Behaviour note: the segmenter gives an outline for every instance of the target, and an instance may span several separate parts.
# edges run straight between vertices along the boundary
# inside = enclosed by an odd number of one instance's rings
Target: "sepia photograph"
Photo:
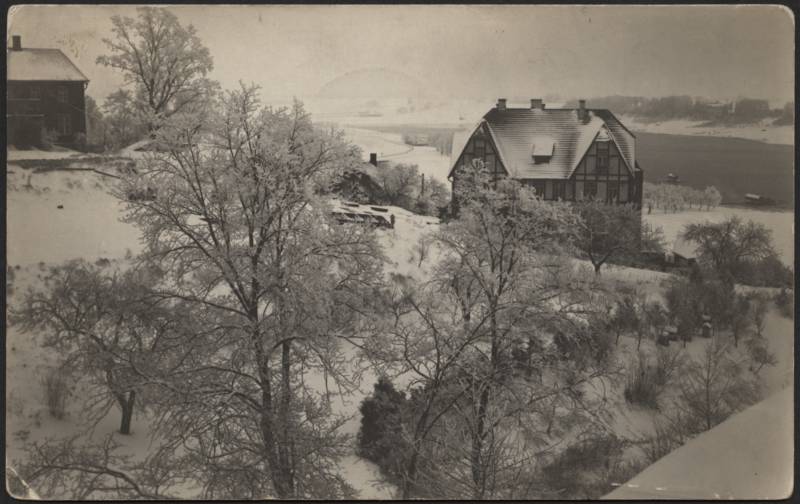
[[[788,499],[794,492],[795,15],[782,5],[14,5],[6,11],[5,471],[7,496],[29,500],[515,500]]]

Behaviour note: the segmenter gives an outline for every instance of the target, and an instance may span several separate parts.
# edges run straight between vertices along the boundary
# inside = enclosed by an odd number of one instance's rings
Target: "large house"
[[[475,159],[481,159],[495,178],[510,177],[532,187],[546,200],[561,200],[572,201],[593,197],[616,203],[632,203],[641,209],[643,173],[635,157],[635,137],[608,109],[588,109],[584,100],[580,100],[578,108],[548,109],[541,99],[532,99],[528,108],[508,108],[505,99],[499,99],[496,106],[487,112],[475,127],[459,138],[454,138],[451,168],[448,177],[452,181],[453,211],[457,212],[462,170]]]
[[[85,90],[89,80],[60,49],[22,48],[21,36],[12,36],[12,47],[7,49],[7,143],[19,147],[41,145],[44,134],[49,134],[54,141],[63,144],[74,144],[81,134],[86,134]]]

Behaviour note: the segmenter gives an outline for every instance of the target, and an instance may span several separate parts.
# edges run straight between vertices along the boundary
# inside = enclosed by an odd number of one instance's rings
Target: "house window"
[[[609,162],[609,142],[597,142],[597,173],[604,174],[608,174]]]
[[[475,156],[479,158],[483,158],[485,153],[485,144],[483,139],[477,138],[476,138],[474,142]]]
[[[68,95],[67,88],[63,86],[59,86],[57,89],[57,101],[61,103],[67,103],[68,101]]]
[[[615,182],[610,182],[608,186],[608,201],[611,202],[615,202],[618,200],[619,194],[619,189]]]
[[[562,180],[555,180],[551,182],[553,186],[552,193],[552,199],[565,199],[565,182]]]
[[[40,99],[41,97],[41,88],[37,85],[32,85],[30,89],[30,97],[33,99]]]
[[[620,203],[624,203],[628,201],[628,195],[629,191],[628,184],[627,182],[621,182],[620,185],[619,197],[619,201]]]
[[[545,182],[545,189],[544,198],[548,200],[556,199],[554,198],[553,189],[553,181],[549,180],[548,180],[546,181]]]
[[[71,119],[70,115],[66,114],[57,114],[57,130],[60,135],[68,135],[72,133],[71,124]]]
[[[584,185],[583,196],[588,198],[593,197],[597,195],[597,183],[594,181],[586,181]]]

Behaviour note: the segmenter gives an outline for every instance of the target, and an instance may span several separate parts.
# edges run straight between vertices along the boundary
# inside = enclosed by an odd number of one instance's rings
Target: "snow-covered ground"
[[[121,205],[107,193],[108,181],[96,173],[81,171],[37,173],[11,164],[7,168],[7,258],[15,274],[8,300],[11,306],[25,287],[40,282],[46,267],[77,257],[92,260],[101,258],[122,259],[129,250],[135,254],[140,248],[138,231],[132,226],[119,221]],[[41,439],[52,436],[65,437],[81,428],[80,404],[76,400],[70,407],[68,417],[57,421],[47,414],[39,381],[44,372],[56,364],[58,356],[40,348],[37,334],[23,334],[11,326],[6,337],[7,429],[6,447],[8,460],[21,459],[23,439]],[[396,217],[395,229],[377,231],[389,260],[386,269],[390,272],[422,279],[433,260],[429,258],[419,267],[415,244],[420,237],[438,228],[438,219],[418,216],[398,208],[390,208]],[[765,333],[780,365],[761,371],[765,390],[770,394],[792,384],[793,323],[773,311],[769,314]],[[703,220],[730,210],[746,218],[763,219],[777,236],[785,233],[791,214],[725,208],[712,212],[687,212],[676,214],[651,214],[648,219],[664,227],[668,236],[693,219]],[[395,495],[393,487],[383,484],[376,466],[356,456],[354,450],[342,460],[340,469],[347,480],[361,492],[361,498],[391,498]],[[612,397],[614,415],[608,426],[624,438],[639,439],[652,431],[653,412],[628,406],[619,393]],[[660,282],[670,276],[665,273],[611,266],[604,266],[603,277],[643,286],[648,296],[660,296]],[[377,376],[368,370],[364,375],[359,391],[347,397],[333,397],[334,411],[352,417],[342,429],[354,435],[359,428],[358,405],[370,392]],[[147,419],[136,416],[132,436],[117,436],[127,451],[136,457],[144,457],[149,446]],[[95,439],[114,432],[118,426],[119,413],[113,410],[96,428]],[[632,339],[623,337],[619,351],[631,355],[636,344]],[[698,339],[688,345],[687,352],[693,356],[702,350],[703,340]],[[780,243],[782,253],[793,250]],[[401,155],[406,146],[395,146]],[[648,348],[653,345],[646,341],[643,346]],[[321,377],[307,377],[312,381]]]
[[[378,160],[386,160],[399,164],[417,165],[420,173],[430,178],[437,179],[449,187],[450,183],[447,179],[450,166],[450,158],[440,154],[435,147],[427,146],[414,146],[406,145],[402,140],[402,135],[395,133],[381,132],[373,130],[353,127],[343,127],[348,139],[360,147],[365,160],[369,160],[369,153],[378,153]]]
[[[62,148],[58,148],[58,149],[47,151],[36,149],[21,150],[15,149],[7,149],[7,157],[8,161],[23,160],[56,159],[79,158],[86,155],[70,149]]]
[[[793,145],[794,141],[794,128],[790,126],[772,126],[769,119],[756,124],[737,126],[701,126],[702,122],[687,120],[672,120],[656,122],[646,122],[637,120],[630,116],[620,115],[620,120],[630,129],[635,132],[660,133],[664,134],[727,137],[755,140],[767,143]]]
[[[131,225],[120,221],[122,205],[107,192],[110,182],[94,172],[80,171],[52,171],[35,173],[13,165],[7,165],[7,262],[14,272],[8,299],[10,307],[28,287],[40,284],[49,267],[77,257],[92,261],[102,258],[117,260],[124,258],[129,251],[135,254],[141,249],[138,230]],[[58,364],[58,355],[41,347],[38,334],[23,334],[14,326],[7,328],[6,349],[6,392],[7,457],[10,462],[24,458],[21,448],[26,441],[41,440],[48,437],[63,438],[79,433],[85,424],[78,401],[70,402],[65,419],[57,420],[48,415],[39,378]],[[400,208],[388,207],[397,217],[395,230],[380,231],[390,259],[389,270],[408,273],[414,240],[405,240],[403,236],[417,236],[436,220],[417,216]],[[385,499],[394,497],[394,487],[383,482],[375,465],[357,456],[354,450],[341,461],[340,469],[347,481],[360,491],[360,497],[366,499]],[[358,407],[378,378],[368,370],[363,376],[360,389],[347,397],[333,397],[334,411],[352,417],[341,429],[355,437],[360,425]],[[134,417],[132,435],[116,437],[126,453],[138,459],[146,457],[150,445],[148,419],[140,415]],[[120,413],[113,409],[96,427],[91,439],[97,441],[117,430]],[[308,376],[307,382],[321,381],[321,377]],[[192,497],[191,489],[185,489],[184,497]],[[72,398],[80,397],[77,389]]]
[[[119,221],[122,204],[106,192],[107,179],[91,171],[54,171],[35,173],[12,164],[7,166],[7,261],[8,265],[46,263],[59,263],[66,260],[81,257],[90,261],[104,256],[108,258],[123,257],[129,249],[134,253],[140,251],[139,234],[133,226]]]
[[[643,218],[648,222],[663,229],[667,242],[671,244],[682,230],[686,224],[700,222],[719,222],[730,217],[737,216],[746,221],[750,220],[764,225],[772,231],[772,237],[775,247],[784,263],[790,265],[794,263],[794,213],[789,211],[768,211],[735,207],[720,206],[710,211],[693,210],[673,213],[667,213],[654,209],[650,215],[643,211]]]

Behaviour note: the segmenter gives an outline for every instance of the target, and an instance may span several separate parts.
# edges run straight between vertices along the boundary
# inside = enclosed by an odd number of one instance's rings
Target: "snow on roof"
[[[89,80],[61,50],[57,49],[24,48],[19,50],[7,50],[7,80],[12,81],[80,81],[85,82]]]
[[[469,140],[481,123],[479,122],[468,129],[456,130],[453,135],[450,164],[451,167],[455,165]]]
[[[697,248],[696,244],[685,239],[680,235],[678,235],[673,243],[672,252],[681,256],[685,258],[696,258],[698,255]]]
[[[786,499],[792,494],[794,469],[793,458],[793,388],[788,387],[701,434],[659,460],[639,474],[607,495],[602,499]]]
[[[596,137],[601,133],[616,144],[631,171],[635,170],[634,136],[610,111],[603,109],[587,109],[588,121],[580,120],[577,109],[555,109],[507,108],[503,110],[492,108],[482,119],[499,151],[499,156],[512,177],[521,179],[568,178],[573,172]],[[547,162],[533,162],[531,141],[536,138],[551,138],[558,147]],[[451,159],[451,173],[469,138],[456,141],[455,134]],[[472,129],[469,136],[476,130]]]
[[[533,137],[532,144],[532,156],[542,156],[551,157],[553,154],[555,145],[555,141],[552,137],[548,136],[537,135]]]

